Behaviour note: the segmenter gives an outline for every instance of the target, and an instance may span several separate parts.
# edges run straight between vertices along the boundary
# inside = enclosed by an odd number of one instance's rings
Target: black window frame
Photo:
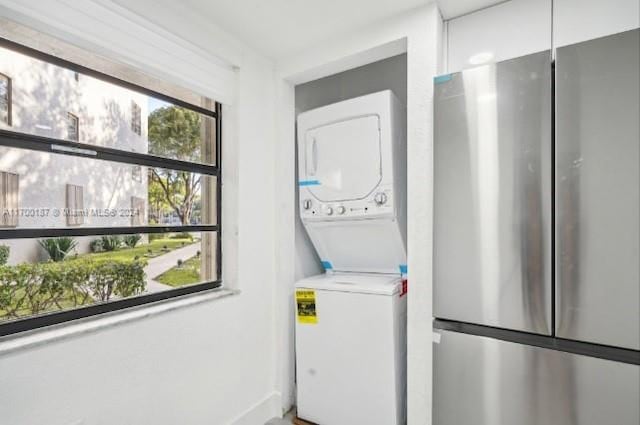
[[[204,164],[109,148],[68,140],[27,134],[0,128],[0,146],[67,155],[84,157],[90,160],[103,160],[134,165],[163,168],[197,173],[215,178],[216,195],[216,225],[178,225],[160,226],[156,225],[109,227],[22,228],[0,229],[0,241],[11,239],[26,239],[71,236],[92,236],[138,234],[152,234],[176,232],[216,232],[216,279],[160,292],[142,294],[127,298],[104,302],[99,302],[91,305],[36,315],[0,323],[0,337],[130,308],[187,295],[222,288],[222,282],[222,145],[222,105],[215,101],[213,110],[191,103],[67,60],[49,54],[0,37],[0,46],[66,69],[111,83],[199,113],[215,120],[215,165]]]
[[[4,73],[0,73],[0,78],[7,81],[7,93],[6,97],[7,107],[7,121],[4,125],[12,126],[12,78]]]

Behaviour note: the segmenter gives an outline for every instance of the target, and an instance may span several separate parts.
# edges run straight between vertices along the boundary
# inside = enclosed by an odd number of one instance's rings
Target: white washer
[[[338,271],[399,273],[406,264],[406,124],[406,109],[391,91],[387,90],[333,104],[302,113],[297,117],[298,139],[300,206],[301,219],[326,269]]]
[[[397,275],[348,273],[332,273],[312,277],[299,281],[296,285],[296,297],[300,294],[305,296],[308,303],[302,306],[297,302],[296,335],[297,397],[297,413],[300,418],[322,425],[404,425],[406,420],[406,297],[401,278]],[[298,314],[311,312],[313,320]]]

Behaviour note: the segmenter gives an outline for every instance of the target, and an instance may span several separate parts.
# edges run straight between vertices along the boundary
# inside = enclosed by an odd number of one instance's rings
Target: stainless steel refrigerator
[[[435,78],[434,313],[434,425],[638,425],[640,421],[640,57],[640,29],[556,49],[555,60],[548,51]]]

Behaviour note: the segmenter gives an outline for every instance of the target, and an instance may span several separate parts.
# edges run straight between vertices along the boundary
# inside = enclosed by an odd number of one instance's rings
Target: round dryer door
[[[343,120],[309,129],[305,135],[304,169],[306,180],[316,183],[307,187],[312,196],[323,202],[332,202],[364,199],[374,191],[380,183],[382,178],[380,127],[379,117],[375,115],[368,115]]]

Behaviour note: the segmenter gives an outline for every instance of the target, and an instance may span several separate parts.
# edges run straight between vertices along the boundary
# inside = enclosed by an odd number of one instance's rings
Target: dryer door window
[[[307,180],[315,183],[307,187],[314,197],[323,202],[330,202],[363,199],[373,192],[379,184],[382,177],[381,156],[380,124],[378,115],[370,115],[337,122],[321,126],[308,130],[305,135],[304,168]]]

